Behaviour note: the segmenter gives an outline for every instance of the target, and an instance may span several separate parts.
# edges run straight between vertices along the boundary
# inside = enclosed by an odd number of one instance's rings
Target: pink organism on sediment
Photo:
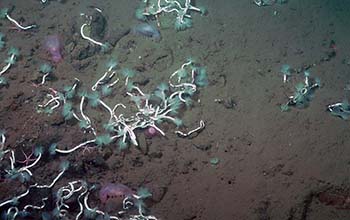
[[[144,135],[145,133],[146,138],[152,138],[159,135],[159,131],[155,128],[152,126],[150,126],[144,130]]]
[[[101,189],[99,192],[99,198],[102,203],[105,204],[109,199],[120,198],[130,197],[131,199],[133,196],[133,191],[128,187],[122,184],[120,184],[108,183],[108,184],[101,188]]]
[[[57,35],[51,35],[47,37],[46,38],[44,42],[44,46],[47,51],[48,51],[51,56],[51,60],[56,63],[60,62],[63,58],[61,53],[62,47],[59,36]]]

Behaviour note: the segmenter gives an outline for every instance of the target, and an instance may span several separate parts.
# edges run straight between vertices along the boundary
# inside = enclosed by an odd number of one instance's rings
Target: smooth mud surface
[[[50,88],[61,91],[65,85],[71,85],[77,77],[82,83],[82,87],[89,89],[101,76],[106,69],[105,64],[110,58],[116,58],[121,66],[137,70],[141,78],[144,91],[150,91],[161,82],[167,82],[170,75],[191,56],[200,64],[206,66],[210,84],[200,89],[194,98],[192,107],[179,111],[185,125],[180,130],[187,131],[197,127],[200,120],[206,121],[205,129],[189,138],[182,138],[175,134],[176,126],[165,122],[161,127],[167,136],[147,138],[141,130],[136,131],[140,147],[130,146],[128,150],[119,153],[116,142],[102,148],[92,146],[80,149],[70,154],[51,157],[47,153],[33,169],[33,177],[29,182],[48,183],[57,176],[60,161],[66,160],[70,161],[70,168],[47,194],[51,196],[44,211],[51,211],[54,207],[53,192],[70,181],[81,179],[93,184],[121,183],[135,190],[141,186],[148,188],[154,195],[146,201],[149,213],[163,220],[336,220],[350,219],[350,135],[349,122],[333,116],[327,111],[327,106],[347,98],[350,80],[350,2],[343,0],[290,0],[287,4],[259,7],[249,0],[197,0],[196,4],[206,6],[209,14],[203,16],[192,12],[193,28],[178,32],[172,27],[160,28],[161,40],[155,41],[146,37],[131,34],[130,29],[140,23],[134,16],[139,0],[68,0],[64,2],[50,1],[45,7],[37,0],[1,0],[0,7],[14,8],[10,15],[25,24],[37,23],[38,29],[19,32],[8,20],[0,19],[0,30],[5,36],[7,46],[0,51],[0,62],[7,58],[7,50],[10,45],[20,49],[19,61],[3,75],[8,79],[8,86],[0,88],[0,128],[6,131],[6,149],[13,149],[18,160],[25,160],[23,153],[30,154],[34,146],[40,145],[46,148],[56,142],[60,148],[71,148],[93,137],[80,129],[76,122],[65,121],[62,115],[62,105],[50,114],[38,113],[38,105],[43,104]],[[80,36],[81,14],[91,12],[95,6],[101,9],[106,19],[103,41],[113,42],[113,46],[109,52],[103,53]],[[304,68],[309,68],[312,77],[319,77],[322,86],[316,90],[308,107],[301,109],[291,107],[288,112],[281,112],[280,105],[288,102],[288,96],[293,95],[296,83],[304,81],[303,72],[296,73]],[[6,179],[1,168],[0,201],[4,201],[25,191],[28,184]],[[48,35],[58,35],[62,43],[62,60],[54,64],[43,45]],[[54,76],[42,86],[37,86],[40,65],[45,62],[52,63]],[[109,114],[103,108],[86,112],[95,121],[108,120]],[[283,77],[279,72],[283,64],[288,64],[295,70],[287,83],[283,83]],[[111,105],[126,99],[114,92],[106,101]],[[96,189],[89,198],[92,207],[101,206]],[[32,199],[41,195],[33,193],[33,197],[20,200],[21,204],[39,202]],[[78,209],[76,204],[70,211],[74,217]],[[3,167],[8,166],[8,158],[1,161]],[[211,159],[219,159],[215,164]]]

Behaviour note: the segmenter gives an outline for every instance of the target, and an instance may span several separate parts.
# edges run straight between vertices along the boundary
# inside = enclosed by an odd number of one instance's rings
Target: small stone
[[[148,153],[149,149],[145,136],[142,132],[138,137],[138,144],[137,149],[139,149],[145,156]]]
[[[212,145],[210,144],[201,144],[199,145],[193,144],[196,148],[202,150],[202,151],[206,151],[212,148]]]
[[[291,170],[289,170],[281,173],[284,175],[291,176],[295,173]]]
[[[107,25],[107,21],[103,15],[100,12],[96,11],[95,10],[92,16],[91,27],[91,37],[94,39],[102,40],[104,37],[106,31]]]
[[[64,124],[65,122],[64,118],[60,115],[62,114],[52,114],[52,116],[51,114],[49,118],[48,116],[48,123],[52,126],[58,126]]]
[[[151,191],[152,195],[151,200],[156,203],[159,203],[164,197],[167,191],[167,187],[155,186],[157,187],[152,188]]]
[[[149,154],[149,157],[152,158],[157,158],[158,159],[162,157],[164,155],[160,152],[153,152]]]

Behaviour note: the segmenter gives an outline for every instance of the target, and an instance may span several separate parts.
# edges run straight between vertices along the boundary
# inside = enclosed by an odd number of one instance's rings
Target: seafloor
[[[18,160],[23,160],[22,150],[28,154],[34,146],[40,145],[46,148],[55,141],[62,148],[70,148],[87,140],[87,134],[81,131],[76,123],[64,121],[60,107],[50,115],[38,112],[38,105],[43,103],[50,87],[60,91],[77,78],[88,88],[102,75],[107,59],[116,58],[121,65],[137,70],[145,81],[143,89],[149,90],[168,78],[188,57],[194,57],[199,64],[206,66],[210,85],[201,89],[194,99],[193,106],[180,112],[185,131],[198,126],[200,119],[206,122],[205,130],[189,138],[182,138],[174,134],[175,126],[165,123],[162,127],[166,133],[165,137],[144,138],[143,131],[137,131],[140,147],[131,146],[127,151],[119,152],[116,142],[102,148],[80,149],[68,155],[44,156],[32,170],[33,176],[30,183],[21,184],[18,180],[9,180],[5,178],[6,157],[1,162],[0,201],[4,201],[25,191],[28,184],[50,182],[57,174],[60,160],[70,161],[70,168],[60,179],[50,193],[70,181],[80,179],[92,184],[121,183],[135,189],[141,186],[147,187],[154,195],[146,203],[150,214],[164,220],[269,220],[342,220],[350,218],[350,135],[349,122],[327,112],[327,105],[346,99],[350,81],[350,2],[346,0],[291,0],[285,4],[259,7],[249,0],[197,0],[195,4],[204,6],[209,10],[205,16],[193,13],[193,27],[184,31],[176,31],[171,27],[160,28],[162,39],[158,41],[129,33],[129,29],[140,22],[134,16],[139,0],[81,0],[51,1],[44,5],[38,0],[1,0],[0,7],[14,8],[10,15],[24,24],[37,23],[38,29],[20,32],[7,20],[0,20],[0,32],[6,36],[6,44],[20,48],[20,56],[17,63],[4,74],[8,80],[8,85],[0,88],[0,128],[6,132],[5,148],[14,150]],[[112,39],[115,44],[109,53],[101,53],[80,37],[81,13],[87,13],[95,7],[101,8],[107,20],[106,40]],[[316,90],[307,108],[292,108],[286,112],[281,112],[280,105],[288,101],[288,96],[293,95],[295,83],[304,80],[303,73],[296,73],[308,67],[311,74],[321,80],[321,87]],[[63,42],[63,60],[55,65],[54,78],[46,82],[44,86],[35,86],[40,64],[51,61],[43,46],[45,36],[57,34]],[[289,64],[295,71],[288,82],[284,83],[280,71],[282,64]],[[109,117],[104,109],[89,113],[96,121]],[[98,191],[94,191],[90,199],[91,204],[99,206]],[[42,195],[33,192],[32,196],[19,201],[24,205]],[[54,197],[50,196],[45,212],[54,207]],[[6,48],[0,51],[0,61],[6,60]],[[72,219],[78,208],[76,204],[70,210]],[[121,95],[116,93],[108,99],[110,103]],[[32,219],[39,219],[37,211]]]

